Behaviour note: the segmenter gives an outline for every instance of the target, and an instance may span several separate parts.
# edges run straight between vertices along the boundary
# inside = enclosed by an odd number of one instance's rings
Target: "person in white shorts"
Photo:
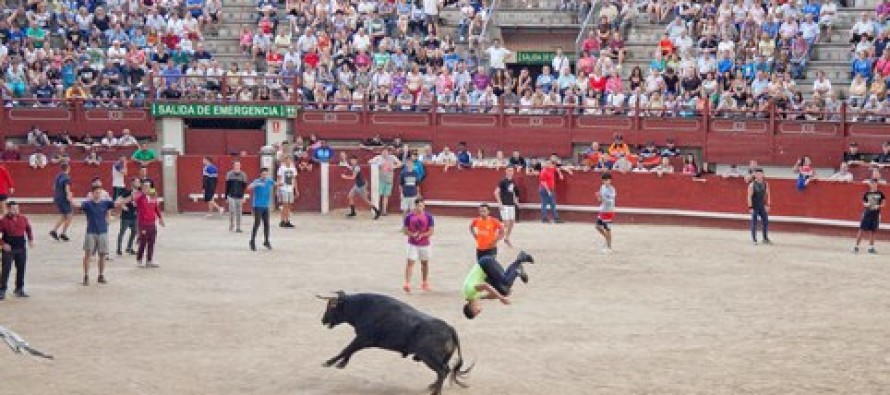
[[[291,222],[290,218],[291,212],[291,207],[298,195],[297,182],[297,170],[291,155],[285,155],[281,164],[277,172],[279,188],[279,202],[281,205],[281,218],[279,226],[283,228],[293,228],[294,226]]]
[[[513,179],[515,170],[511,166],[505,169],[505,178],[500,181],[494,192],[494,196],[500,207],[500,216],[505,228],[505,236],[504,241],[507,245],[512,247],[510,237],[516,218],[516,210],[519,199],[518,190]]]
[[[405,273],[405,282],[402,289],[406,292],[411,292],[411,280],[415,262],[420,261],[421,265],[422,278],[421,289],[424,291],[430,291],[428,280],[429,269],[428,265],[430,258],[430,239],[434,232],[434,219],[429,213],[425,212],[425,204],[422,198],[417,197],[415,201],[414,209],[404,218],[403,225],[403,233],[408,237],[406,249],[407,257],[407,261]]]
[[[415,168],[414,163],[417,153],[412,152],[403,164],[400,174],[399,182],[401,193],[401,209],[403,213],[407,215],[414,209],[416,200],[419,192],[418,187],[418,181],[419,177]]]

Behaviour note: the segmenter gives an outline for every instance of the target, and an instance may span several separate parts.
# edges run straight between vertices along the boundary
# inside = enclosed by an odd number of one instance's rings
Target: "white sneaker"
[[[602,253],[607,255],[612,253],[613,252],[611,248],[605,247],[604,246],[601,250]]]

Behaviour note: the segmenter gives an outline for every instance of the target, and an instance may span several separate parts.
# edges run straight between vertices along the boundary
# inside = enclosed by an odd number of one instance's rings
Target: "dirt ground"
[[[325,305],[312,295],[337,290],[386,293],[452,323],[458,330],[466,357],[477,362],[468,389],[446,387],[445,394],[814,394],[825,393],[873,394],[890,392],[890,264],[885,256],[851,255],[851,240],[775,233],[775,246],[751,246],[745,232],[658,226],[616,226],[615,254],[606,257],[597,251],[598,239],[591,224],[519,223],[514,236],[515,243],[536,256],[529,285],[517,284],[512,307],[487,301],[484,313],[473,322],[462,318],[459,288],[474,255],[466,218],[437,218],[431,293],[404,295],[400,290],[404,251],[397,218],[346,220],[340,214],[298,216],[295,230],[273,229],[273,252],[247,250],[247,235],[227,232],[225,220],[191,216],[172,217],[159,235],[158,270],[138,269],[130,257],[110,262],[108,286],[79,286],[83,217],[76,217],[72,243],[53,242],[45,235],[52,217],[34,217],[39,240],[30,258],[28,283],[31,299],[0,302],[0,323],[19,332],[38,348],[57,355],[54,361],[25,358],[0,349],[0,394],[422,394],[435,375],[424,366],[389,351],[367,350],[357,353],[346,370],[321,367],[321,363],[341,350],[353,336],[348,325],[329,330],[319,323]],[[501,260],[506,261],[518,251],[502,247]]]

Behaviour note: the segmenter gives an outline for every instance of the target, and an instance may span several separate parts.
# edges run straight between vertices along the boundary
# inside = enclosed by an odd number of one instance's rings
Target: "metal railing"
[[[484,44],[490,41],[489,37],[489,27],[493,20],[496,16],[499,3],[499,0],[492,0],[489,9],[488,14],[485,20],[477,42],[478,50],[480,54],[484,49]]]
[[[582,50],[582,43],[588,32],[590,28],[590,23],[594,18],[594,16],[598,14],[601,7],[601,1],[596,0],[592,2],[591,7],[586,16],[580,27],[579,33],[575,41],[575,45],[576,59],[580,59]]]

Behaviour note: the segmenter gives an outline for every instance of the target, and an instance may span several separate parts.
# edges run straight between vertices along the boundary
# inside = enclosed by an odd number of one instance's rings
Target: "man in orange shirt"
[[[479,212],[480,216],[474,219],[470,225],[469,230],[472,236],[476,239],[477,247],[477,253],[476,251],[477,260],[485,256],[497,257],[497,242],[504,238],[504,227],[502,223],[489,215],[489,205],[484,203],[479,206]]]

